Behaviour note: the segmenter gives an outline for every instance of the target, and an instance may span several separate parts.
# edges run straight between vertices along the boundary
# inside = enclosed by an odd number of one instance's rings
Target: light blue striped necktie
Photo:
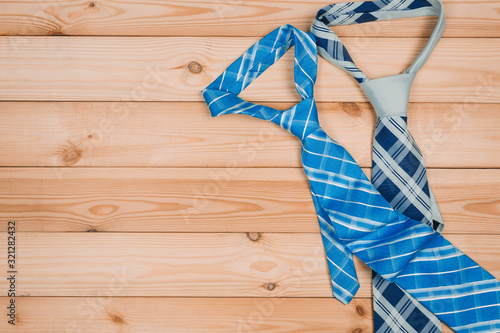
[[[355,77],[375,109],[377,116],[373,146],[373,158],[372,183],[392,206],[406,216],[427,224],[439,232],[443,231],[443,221],[428,181],[423,157],[416,143],[407,128],[407,107],[411,84],[417,72],[423,65],[442,35],[445,23],[441,2],[421,0],[399,1],[377,1],[337,3],[322,8],[318,13],[310,30],[316,37],[319,53],[332,63]],[[356,24],[381,20],[396,19],[415,16],[434,15],[439,16],[435,29],[428,42],[427,46],[410,67],[400,74],[371,80],[356,66],[342,42],[327,26]],[[379,333],[402,332],[437,333],[442,331],[439,320],[410,295],[395,284],[385,280],[373,271],[373,288],[374,332]]]
[[[308,178],[326,252],[334,295],[344,303],[349,303],[359,287],[352,257],[353,253],[388,281],[395,282],[458,332],[491,332],[500,330],[500,283],[494,277],[427,225],[407,217],[393,208],[375,188],[347,151],[325,133],[319,124],[313,92],[317,71],[317,56],[314,36],[299,30],[288,24],[275,30],[254,45],[231,65],[202,92],[212,116],[234,113],[248,115],[273,122],[297,136],[301,143],[301,153],[304,170]],[[239,93],[276,61],[292,46],[295,46],[294,75],[296,88],[301,98],[301,102],[286,110],[280,110],[246,101],[238,97]]]

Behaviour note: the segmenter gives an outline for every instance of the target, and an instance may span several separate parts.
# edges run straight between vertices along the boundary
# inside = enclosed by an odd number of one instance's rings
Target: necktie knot
[[[273,118],[272,122],[282,127],[297,137],[303,142],[307,136],[315,131],[320,127],[317,112],[316,104],[314,99],[306,99],[287,110],[279,112],[278,110],[279,116]]]
[[[404,73],[380,78],[371,80],[366,80],[359,84],[366,96],[373,106],[378,117],[393,116],[406,116],[411,86],[415,77],[415,73]]]

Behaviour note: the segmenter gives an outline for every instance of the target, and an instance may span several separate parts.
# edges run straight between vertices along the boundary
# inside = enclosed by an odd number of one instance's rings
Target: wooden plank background
[[[11,327],[2,315],[0,331],[10,332],[372,332],[371,282],[368,267],[356,260],[362,288],[347,307],[332,298],[317,220],[300,162],[298,141],[284,130],[242,115],[211,119],[199,92],[247,48],[278,25],[288,23],[307,30],[315,13],[329,1],[166,0],[132,1],[18,0],[0,2],[0,231],[6,233],[8,220],[18,221],[18,247],[17,326]],[[445,220],[447,237],[500,279],[500,116],[497,111],[500,101],[500,0],[444,0],[447,23],[444,36],[413,85],[409,109],[409,127],[424,153],[429,171],[429,178]],[[369,175],[375,113],[352,78],[321,59],[316,94],[322,127],[335,139],[344,145]],[[372,78],[398,73],[411,63],[435,25],[435,18],[418,18],[334,28],[346,44],[358,65]],[[288,53],[244,92],[241,97],[283,109],[298,100],[292,81],[292,53]],[[0,306],[7,305],[8,280],[0,279]],[[6,264],[6,237],[0,237],[0,260]]]

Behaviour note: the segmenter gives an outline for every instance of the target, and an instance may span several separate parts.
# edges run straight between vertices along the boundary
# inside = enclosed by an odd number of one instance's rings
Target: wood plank
[[[307,181],[301,169],[257,168],[224,169],[202,168],[72,168],[68,169],[50,168],[0,168],[0,220],[17,220],[19,231],[33,232],[82,232],[92,230],[103,232],[287,232],[318,233],[319,228]],[[499,216],[500,212],[500,169],[430,169],[429,178],[446,223],[445,234],[500,234]],[[0,230],[6,230],[6,224],[1,224]],[[370,174],[370,169],[364,169],[365,173]]]
[[[348,307],[332,298],[316,220],[303,172],[299,167],[298,142],[280,128],[270,128],[258,120],[236,117],[211,120],[198,92],[258,38],[284,22],[306,30],[314,13],[325,3],[294,0],[217,2],[204,0],[129,2],[121,0],[78,3],[70,0],[51,0],[41,3],[19,0],[0,3],[0,35],[175,36],[166,38],[80,37],[33,37],[13,36],[0,38],[0,100],[63,101],[118,101],[114,103],[0,102],[0,167],[0,207],[1,218],[18,220],[20,283],[18,302],[18,324],[14,330],[2,320],[0,331],[61,332],[75,331],[222,332],[372,332],[371,283],[367,266],[355,260],[363,288]],[[469,39],[463,37],[500,37],[500,2],[491,0],[471,1],[445,0],[447,26],[444,38],[415,83],[410,107],[410,128],[425,153],[428,166],[440,168],[500,168],[497,107],[500,99],[499,50],[497,39]],[[446,221],[449,238],[496,276],[500,277],[499,169],[429,169],[429,176]],[[435,20],[426,18],[334,28],[344,38],[357,63],[372,77],[392,74],[405,68],[423,45],[431,31]],[[346,103],[320,103],[320,116],[325,129],[348,148],[363,166],[370,166],[370,148],[374,117],[358,87],[347,75],[321,60],[317,94],[318,101]],[[292,58],[290,53],[241,96],[256,101],[297,101],[290,72]],[[203,71],[196,75],[187,69],[191,60],[201,64]],[[250,241],[246,231],[260,232],[258,241]],[[235,38],[198,38],[204,36],[223,36]],[[4,280],[0,285],[6,294],[7,284]]]
[[[258,38],[224,37],[197,38],[191,37],[4,37],[0,38],[0,58],[3,65],[0,74],[0,100],[140,101],[202,101],[201,90],[222,73],[225,68],[251,46]],[[414,82],[410,100],[414,102],[483,102],[500,102],[500,45],[495,38],[448,38],[441,41],[431,57]],[[357,63],[371,79],[400,72],[410,65],[425,43],[425,38],[372,38],[364,40],[354,37],[343,39]],[[298,101],[298,95],[294,88],[292,67],[293,53],[289,52],[272,69],[267,71],[250,87],[241,94],[243,98],[254,101]],[[317,101],[328,101],[357,102],[366,100],[355,80],[341,70],[320,58],[318,82],[315,95]],[[188,69],[190,62],[196,62],[202,66],[201,72],[195,73]]]
[[[212,119],[205,103],[153,102],[149,103],[25,102],[2,102],[0,109],[0,166],[67,166],[228,167],[301,167],[299,148],[299,141],[288,132],[268,122],[241,115],[228,115]],[[500,168],[500,146],[498,104],[412,103],[409,107],[409,127],[423,152],[428,167],[451,168]],[[332,137],[343,145],[362,167],[371,167],[371,148],[375,119],[372,107],[365,103],[318,103],[321,125]],[[292,104],[268,103],[274,107],[286,109]]]
[[[125,333],[146,332],[150,333],[223,332],[301,333],[348,332],[364,333],[373,332],[372,299],[354,299],[347,307],[334,299],[301,298],[177,298],[143,297],[105,297],[20,297],[16,299],[19,319],[15,327],[8,325],[4,319],[0,323],[0,329],[4,332],[62,333],[73,332],[120,332]],[[8,298],[0,297],[1,304],[7,304]]]
[[[173,296],[222,297],[332,297],[330,282],[320,234],[284,233],[263,233],[257,241],[253,241],[244,233],[38,233],[18,232],[17,237],[17,268],[23,281],[17,285],[17,296],[101,296],[106,293],[110,296]],[[449,235],[448,239],[496,277],[500,277],[500,235]],[[356,267],[361,286],[358,297],[371,297],[371,273],[365,265],[356,259]],[[1,279],[0,287],[5,295],[9,283],[6,279]],[[5,249],[7,238],[1,237],[0,244]],[[6,260],[5,250],[0,256],[0,260]]]
[[[114,332],[118,328],[122,333],[149,332],[165,333],[166,326],[169,333],[199,332],[213,332],[310,333],[339,332],[360,333],[373,332],[372,299],[356,298],[348,305],[344,305],[332,298],[181,298],[147,297],[20,297],[15,300],[21,312],[15,327],[9,327],[9,332],[38,332],[65,333],[69,331],[86,332]],[[454,332],[443,324],[443,333]],[[1,321],[0,329],[7,329],[6,321]],[[9,300],[5,297],[0,297],[3,304]]]
[[[305,2],[296,0],[258,1],[243,0],[231,1],[196,0],[168,1],[153,0],[139,3],[124,1],[113,1],[81,2],[66,0],[51,0],[39,2],[17,0],[1,3],[0,35],[130,35],[181,36],[263,36],[275,27],[284,24],[292,24],[301,29],[306,30],[310,27],[312,19],[318,10],[332,1],[311,1]],[[492,0],[473,1],[453,0],[443,0],[446,16],[446,28],[444,35],[448,37],[500,37],[500,9],[498,1]],[[339,35],[365,37],[369,36],[410,37],[429,35],[434,27],[435,20],[425,18],[389,21],[382,23],[371,23],[358,26],[335,28]]]

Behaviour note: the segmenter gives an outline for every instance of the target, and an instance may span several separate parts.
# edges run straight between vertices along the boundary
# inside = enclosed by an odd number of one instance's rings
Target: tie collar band
[[[415,74],[422,67],[429,57],[442,35],[445,25],[444,13],[442,8],[442,4],[440,0],[382,0],[380,1],[354,2],[334,4],[325,7],[318,11],[317,15],[312,24],[310,31],[315,35],[318,48],[318,53],[334,65],[346,71],[350,74],[360,83],[370,80],[355,64],[345,47],[338,37],[328,26],[359,24],[367,22],[426,16],[439,16],[436,26],[427,43],[410,67],[409,67],[402,73]]]

